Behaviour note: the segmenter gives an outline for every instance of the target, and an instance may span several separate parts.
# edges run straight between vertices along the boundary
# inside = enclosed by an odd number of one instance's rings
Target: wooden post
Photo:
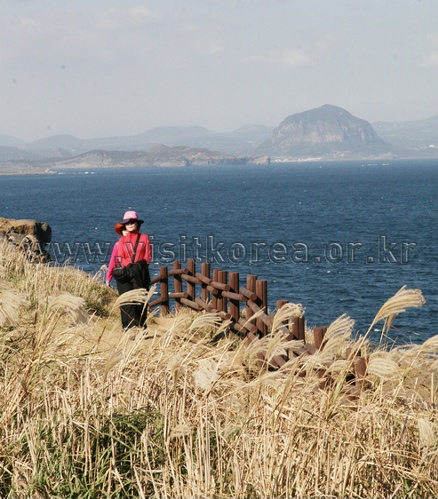
[[[292,319],[290,325],[290,330],[291,332],[287,339],[290,340],[299,338],[299,317],[292,317]]]
[[[224,312],[227,312],[227,299],[220,293],[217,300],[217,309]],[[228,273],[227,271],[219,270],[218,275],[218,282],[225,284],[227,284]]]
[[[268,314],[267,293],[267,280],[256,280],[256,291],[258,302],[259,307],[263,310],[266,315]],[[268,332],[268,328],[261,318],[257,318],[256,323],[257,329],[260,331],[262,336],[265,336]]]
[[[193,301],[195,299],[196,293],[195,284],[191,283],[192,282],[187,282],[187,287],[188,299]],[[196,272],[196,264],[194,260],[190,258],[187,262],[187,267],[189,271],[189,275],[194,276],[195,276]]]
[[[291,319],[289,326],[290,333],[285,340],[289,341],[295,339],[299,340],[303,340],[305,343],[305,320],[304,316],[300,317],[296,316]],[[277,300],[277,311],[288,302],[287,300]]]
[[[247,275],[246,286],[247,289],[251,292],[256,293],[256,286],[257,276],[255,275]],[[245,316],[246,320],[248,320],[252,317],[253,313],[250,307],[246,306],[245,311]]]
[[[304,316],[302,317],[293,317],[292,320],[292,331],[294,336],[297,340],[301,340],[305,341],[305,321]]]
[[[315,327],[314,330],[314,343],[316,348],[318,349],[322,349],[324,336],[327,329],[327,327],[322,326],[324,327]]]
[[[169,314],[169,300],[168,277],[168,270],[167,266],[161,266],[160,269],[160,293],[162,302],[161,303],[161,315],[165,315]]]
[[[284,305],[288,303],[288,300],[277,300],[276,305],[277,311],[281,309]]]
[[[304,315],[301,317],[299,317],[299,339],[304,341],[304,343],[306,342],[305,337],[305,317]]]
[[[177,274],[175,275],[174,276],[174,292],[177,293],[182,293],[183,290],[182,283],[181,275]],[[175,309],[176,311],[180,310],[182,306],[181,302],[179,298],[175,298]],[[175,270],[179,270],[181,269],[181,265],[179,261],[174,261],[173,265],[173,269]]]
[[[230,307],[229,311],[231,316],[232,316],[233,320],[238,321],[240,316],[240,303],[238,300],[230,299]],[[235,293],[239,293],[239,272],[231,272],[229,276],[230,291]]]
[[[210,264],[208,263],[202,263],[201,266],[201,271],[202,275],[203,275],[209,279],[210,277]],[[204,301],[208,303],[209,299],[210,299],[210,294],[208,290],[206,285],[203,285],[202,288],[201,296]]]
[[[365,359],[365,358],[359,356],[354,359],[355,385],[359,387],[359,388],[363,388],[365,384],[365,377],[367,369],[367,363]]]
[[[212,305],[213,309],[218,309],[218,299],[216,294],[213,294],[212,299]],[[219,282],[219,269],[213,269],[213,281],[215,281]]]

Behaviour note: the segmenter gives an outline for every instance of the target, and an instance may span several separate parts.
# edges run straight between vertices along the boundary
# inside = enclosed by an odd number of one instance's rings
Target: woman
[[[120,223],[126,232],[118,241],[115,259],[115,266],[126,267],[132,263],[140,263],[135,268],[132,278],[127,282],[117,281],[117,288],[120,295],[129,291],[142,288],[149,289],[150,281],[148,266],[152,257],[152,250],[148,234],[140,234],[140,228],[144,221],[140,219],[135,211],[130,210],[125,213],[123,219]],[[143,327],[145,323],[147,315],[147,307],[143,304],[125,304],[121,306],[121,315],[122,325],[125,330],[135,326]]]

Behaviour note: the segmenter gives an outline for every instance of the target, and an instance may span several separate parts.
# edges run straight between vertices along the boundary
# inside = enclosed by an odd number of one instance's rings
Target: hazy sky
[[[84,138],[137,134],[161,125],[189,126],[200,125],[214,131],[230,131],[246,124],[262,124],[276,126],[287,116],[326,104],[343,107],[356,116],[371,122],[416,120],[430,117],[438,112],[438,0],[0,0],[0,133],[29,141],[64,133]]]

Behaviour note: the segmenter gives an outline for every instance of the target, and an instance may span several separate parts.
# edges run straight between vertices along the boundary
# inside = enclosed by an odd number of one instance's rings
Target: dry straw
[[[97,497],[286,498],[290,497],[427,498],[438,496],[437,465],[437,336],[421,344],[389,349],[384,345],[371,348],[364,338],[354,340],[354,322],[344,314],[328,327],[323,350],[313,355],[300,354],[301,341],[287,342],[282,327],[304,311],[300,305],[286,305],[275,315],[273,333],[250,344],[232,335],[216,314],[180,311],[163,318],[149,314],[146,328],[132,340],[120,327],[119,306],[124,302],[147,304],[154,291],[137,290],[121,298],[97,280],[71,269],[31,266],[11,253],[0,252],[0,269],[5,283],[1,290],[0,395],[0,497]],[[420,292],[403,289],[382,307],[372,325],[384,319],[386,333],[394,316],[410,306],[420,306],[423,301]],[[347,346],[366,355],[369,361],[362,389],[352,394],[350,370],[353,361],[345,356]],[[279,355],[296,351],[280,370],[260,365],[260,354]]]

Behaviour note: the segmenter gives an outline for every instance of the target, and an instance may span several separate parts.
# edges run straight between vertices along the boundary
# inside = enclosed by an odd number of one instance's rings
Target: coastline
[[[0,176],[35,175],[56,175],[65,173],[68,170],[88,171],[95,170],[108,170],[118,168],[143,168],[147,169],[156,168],[200,168],[213,166],[218,167],[235,164],[230,160],[225,163],[212,161],[204,164],[178,164],[166,162],[151,164],[127,164],[122,162],[104,165],[90,162],[87,166],[80,162],[67,165],[64,160],[50,163],[50,168],[47,162],[40,166],[36,162],[22,163],[11,165],[11,162],[0,162]],[[257,161],[251,162],[249,157],[241,158],[236,157],[236,166],[251,165],[278,165],[290,163],[314,163],[318,162],[325,163],[357,161],[387,162],[401,160],[401,161],[434,160],[438,161],[438,156],[392,156],[390,157],[386,156],[353,157],[309,157],[305,158],[299,157],[270,157],[268,161]]]

